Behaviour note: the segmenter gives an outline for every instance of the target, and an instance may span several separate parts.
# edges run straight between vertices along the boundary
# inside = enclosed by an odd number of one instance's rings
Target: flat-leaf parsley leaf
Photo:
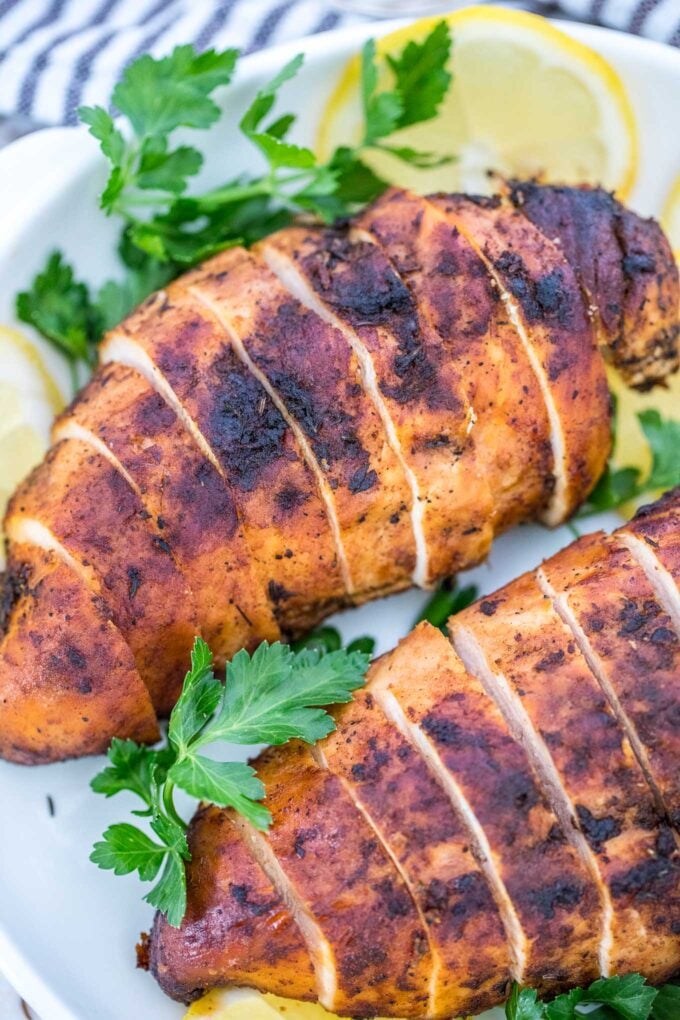
[[[120,875],[136,872],[143,881],[159,880],[145,898],[178,927],[186,910],[185,862],[190,859],[185,822],[175,809],[174,790],[179,789],[197,799],[234,809],[259,830],[267,830],[271,816],[262,801],[266,793],[253,768],[245,763],[215,760],[203,750],[225,742],[244,744],[268,743],[279,744],[295,738],[314,744],[336,727],[325,706],[350,701],[353,692],[363,685],[370,656],[363,651],[338,648],[325,654],[320,648],[295,649],[279,644],[262,643],[252,655],[241,650],[227,666],[224,685],[214,675],[212,654],[203,640],[196,638],[182,692],[169,719],[167,745],[155,750],[128,740],[113,740],[108,755],[110,764],[91,781],[93,791],[111,797],[125,790],[136,795],[144,806],[134,814],[147,818],[156,839],[130,823],[112,824],[94,846],[91,861]]]

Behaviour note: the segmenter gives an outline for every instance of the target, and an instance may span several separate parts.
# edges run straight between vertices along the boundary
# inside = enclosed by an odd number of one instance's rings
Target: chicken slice
[[[549,808],[524,750],[512,737],[504,718],[477,680],[467,672],[446,638],[429,624],[421,624],[387,658],[381,685],[372,689],[377,701],[424,757],[446,790],[465,825],[497,901],[509,937],[515,979],[541,989],[584,984],[598,975],[598,949],[603,925],[598,891],[578,851],[571,846],[554,812]]]
[[[212,260],[191,290],[217,314],[234,339],[235,347],[282,406],[284,414],[297,430],[300,442],[308,447],[308,461],[317,474],[331,519],[335,522],[336,542],[344,557],[347,587],[355,602],[409,585],[415,556],[413,534],[407,509],[409,494],[405,476],[389,445],[378,414],[363,388],[357,358],[344,335],[291,297],[260,257],[230,250]]]
[[[315,478],[304,461],[293,433],[263,387],[237,356],[225,333],[212,314],[186,290],[193,278],[191,274],[152,298],[103,341],[102,359],[127,364],[144,374],[172,406],[203,451],[227,481],[248,542],[279,624],[286,633],[303,632],[346,600],[346,592],[325,507],[319,495]]]
[[[103,597],[110,606],[113,621],[130,647],[139,673],[146,683],[157,713],[168,715],[180,691],[195,635],[200,633],[191,591],[175,564],[171,548],[126,480],[107,460],[80,441],[66,439],[52,448],[44,460],[17,490],[8,507],[5,529],[10,541],[28,543],[56,551],[85,579],[93,594]]]
[[[256,761],[257,771],[267,790],[267,804],[274,821],[266,837],[239,820],[250,847],[279,893],[292,905],[315,965],[319,1000],[330,1011],[355,1017],[372,1017],[379,1011],[402,1017],[421,1017],[426,1014],[432,965],[426,933],[406,885],[373,830],[349,797],[339,780],[316,765],[308,748],[301,744],[292,744],[284,749],[269,750]]]
[[[157,914],[151,939],[150,969],[165,992],[173,998],[186,1002],[197,998],[211,987],[226,984],[242,985],[299,1000],[316,999],[315,976],[305,942],[287,906],[245,845],[231,811],[205,805],[193,819],[188,836],[191,858],[187,865],[187,912],[180,928],[173,928],[161,913]]]
[[[402,464],[411,489],[411,514],[416,544],[416,560],[412,582],[423,586],[484,558],[492,541],[492,499],[483,466],[472,456],[462,456],[472,443],[475,415],[457,365],[450,362],[438,336],[421,316],[413,296],[377,245],[363,240],[352,240],[343,230],[312,231],[290,228],[271,237],[263,248],[269,264],[294,296],[345,334],[361,362],[370,393],[385,423],[392,448]]]
[[[323,765],[339,777],[367,817],[407,883],[427,930],[433,961],[428,1016],[441,1018],[478,1013],[504,994],[510,980],[510,957],[504,927],[482,870],[472,854],[468,835],[453,809],[450,800],[421,757],[379,708],[371,691],[387,670],[388,659],[382,658],[373,665],[367,679],[367,688],[356,695],[354,701],[337,712],[337,730],[315,749]]]
[[[678,299],[680,291],[677,266],[669,244],[655,220],[644,220],[625,209],[608,193],[598,188],[575,188],[515,183],[511,187],[511,199],[517,208],[550,239],[558,239],[563,252],[579,277],[599,329],[601,345],[629,385],[644,389],[669,375],[678,365]]]
[[[680,487],[670,491],[654,504],[640,508],[633,519],[617,531],[617,537],[625,545],[644,571],[659,601],[673,622],[676,634],[680,639]]]
[[[603,358],[597,355],[595,337],[575,274],[557,245],[547,238],[521,213],[497,199],[474,199],[456,195],[431,198],[445,212],[451,224],[461,231],[484,260],[502,294],[506,307],[529,356],[543,393],[550,424],[555,478],[554,490],[543,519],[551,526],[560,523],[574,511],[602,474],[610,448],[610,398]]]
[[[526,747],[565,831],[581,831],[588,847],[587,862],[601,891],[605,920],[600,955],[602,973],[623,974],[639,970],[654,984],[667,980],[680,968],[680,861],[673,835],[661,816],[628,741],[572,635],[538,585],[535,574],[529,573],[449,620],[453,644],[469,670],[477,676],[500,707],[513,730]]]
[[[412,293],[422,316],[439,342],[441,355],[455,370],[467,389],[467,398],[475,416],[470,443],[461,456],[475,458],[482,464],[492,496],[492,520],[494,533],[531,518],[548,502],[553,481],[549,423],[540,386],[523,346],[482,260],[460,232],[452,228],[442,210],[422,197],[394,188],[363,212],[355,222],[381,246]]]
[[[114,736],[152,743],[160,737],[155,715],[148,693],[136,669],[131,652],[111,619],[104,600],[88,591],[82,580],[55,553],[27,545],[13,544],[6,574],[0,576],[0,655],[6,666],[3,696],[0,700],[0,756],[22,764],[41,764],[80,755],[105,752]]]
[[[205,458],[171,408],[144,377],[131,368],[114,364],[102,367],[56,424],[52,433],[55,439],[71,437],[85,441],[110,460],[124,473],[171,549],[194,593],[200,630],[220,664],[244,647],[252,649],[262,640],[275,640],[280,635],[266,594],[253,568],[249,550],[228,488],[211,462]]]
[[[581,539],[545,563],[538,574],[543,588],[569,627],[628,736],[634,751],[657,798],[657,802],[676,827],[680,827],[680,786],[678,782],[678,763],[680,759],[680,643],[669,618],[642,570],[616,535],[609,537],[598,534]]]

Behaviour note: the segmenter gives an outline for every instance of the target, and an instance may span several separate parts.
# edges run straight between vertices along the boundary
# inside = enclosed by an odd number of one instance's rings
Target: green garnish
[[[631,974],[623,976],[599,979],[585,989],[577,988],[548,1002],[539,1000],[536,991],[515,984],[505,1007],[506,1020],[581,1020],[586,1017],[590,1020],[676,1020],[680,1015],[680,986],[668,985],[656,989],[647,984],[645,978],[638,974]]]
[[[81,107],[80,115],[111,165],[109,177],[100,200],[105,213],[120,216],[124,223],[119,249],[126,276],[119,282],[109,282],[93,294],[58,252],[51,255],[45,269],[17,299],[17,316],[37,329],[72,361],[93,363],[97,344],[104,330],[116,324],[145,297],[190,266],[227,247],[252,242],[304,213],[326,222],[355,211],[382,193],[389,184],[370,169],[363,156],[378,148],[415,167],[429,167],[449,160],[390,142],[399,129],[434,118],[451,83],[448,62],[452,45],[448,26],[443,20],[419,43],[409,42],[401,52],[377,61],[375,43],[369,39],[361,53],[361,86],[365,123],[359,144],[338,147],[328,162],[320,162],[312,150],[289,139],[297,117],[272,113],[281,89],[298,73],[304,58],[299,54],[259,91],[239,121],[240,132],[265,164],[260,175],[243,175],[205,192],[187,192],[203,164],[203,154],[191,144],[174,145],[173,136],[178,129],[198,131],[212,127],[220,116],[214,90],[230,84],[239,58],[236,50],[197,52],[188,44],[159,60],[145,54],[128,67],[112,95],[112,104],[122,117],[115,121],[103,107]]]
[[[446,634],[446,624],[449,617],[465,609],[475,601],[478,595],[478,589],[474,584],[460,588],[456,579],[452,578],[442,582],[425,605],[414,622],[414,626],[424,621],[428,622]]]
[[[18,293],[15,304],[17,317],[22,321],[32,325],[66,357],[73,370],[74,390],[77,384],[74,366],[80,361],[90,364],[94,361],[94,345],[101,335],[102,323],[99,310],[92,301],[88,287],[76,279],[72,268],[57,250],[49,255],[43,270],[34,279],[30,290]]]
[[[578,516],[583,517],[598,512],[617,509],[628,502],[659,490],[667,490],[680,484],[680,421],[664,418],[657,410],[649,409],[636,414],[650,449],[652,464],[649,472],[645,475],[636,467],[615,467],[610,463]]]
[[[146,818],[156,839],[130,823],[113,824],[95,845],[90,859],[100,867],[121,875],[137,872],[142,881],[159,880],[144,899],[165,914],[170,924],[180,926],[186,909],[185,863],[190,857],[186,836],[187,825],[175,807],[174,792],[177,788],[197,799],[234,809],[260,830],[267,830],[271,816],[262,802],[266,791],[251,766],[240,762],[217,761],[203,753],[208,747],[225,742],[248,745],[261,743],[281,744],[295,738],[312,744],[328,735],[336,725],[324,706],[351,701],[352,692],[362,686],[370,657],[364,651],[337,649],[325,653],[314,647],[295,651],[280,643],[260,645],[252,656],[242,649],[227,666],[225,685],[214,676],[212,654],[203,640],[196,638],[191,657],[191,668],[184,680],[182,692],[170,717],[166,745],[156,750],[128,740],[113,739],[108,755],[110,764],[91,781],[92,790],[109,797],[125,790],[138,796],[145,806],[132,814]]]
[[[322,652],[332,652],[343,648],[342,639],[340,633],[334,626],[323,626],[292,642],[291,647],[297,651],[305,648],[310,649],[315,649]],[[375,650],[376,640],[368,635],[364,635],[354,639],[345,646],[347,652],[359,651],[371,656]]]

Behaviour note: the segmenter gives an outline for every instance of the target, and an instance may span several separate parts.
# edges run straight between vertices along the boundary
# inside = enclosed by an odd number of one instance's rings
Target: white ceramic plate
[[[88,862],[89,849],[109,823],[125,818],[131,803],[123,796],[107,801],[90,793],[87,782],[101,767],[101,760],[88,760],[32,769],[0,763],[0,967],[44,1020],[178,1020],[184,1010],[164,997],[148,975],[135,969],[134,944],[140,932],[150,926],[152,912],[141,901],[142,886],[133,878],[120,879],[98,870]],[[118,224],[106,220],[96,206],[106,170],[93,140],[81,129],[49,129],[19,141],[0,154],[0,322],[12,323],[14,294],[31,279],[50,249],[61,247],[86,279],[96,284],[117,270],[112,252]],[[680,52],[621,34],[573,25],[561,26],[602,53],[621,73],[635,108],[641,136],[641,168],[631,204],[642,213],[658,213],[680,166],[680,133],[677,128],[680,103]],[[378,26],[331,33],[252,56],[242,63],[237,85],[229,90],[227,123],[235,124],[248,96],[301,48],[308,57],[303,71],[285,90],[285,106],[300,113],[298,139],[311,142],[316,121],[345,61]],[[552,533],[530,526],[497,541],[490,561],[469,575],[486,594],[568,543],[572,537],[566,528]],[[378,636],[380,652],[391,647],[410,627],[425,596],[409,592],[345,614],[336,621],[347,638],[366,632]],[[223,126],[200,140],[208,155],[205,179],[214,184],[248,166],[250,158],[233,127]],[[616,523],[613,517],[592,523],[609,527]],[[380,25],[387,32],[397,25]]]

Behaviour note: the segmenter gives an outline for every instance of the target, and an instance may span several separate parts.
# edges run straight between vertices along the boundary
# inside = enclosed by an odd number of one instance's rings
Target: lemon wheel
[[[26,337],[12,329],[0,326],[0,405],[2,412],[0,419],[0,522],[9,498],[18,484],[43,456],[49,444],[50,429],[54,415],[60,411],[64,404],[62,393],[39,353]],[[0,568],[3,564],[4,548],[0,541]]]
[[[320,1005],[289,1000],[271,994],[242,989],[228,990],[220,989],[209,993],[190,1007],[184,1020],[283,1020],[339,1020]]]
[[[661,218],[662,225],[669,239],[675,254],[676,259],[680,264],[680,175],[679,173],[665,201]]]
[[[566,183],[598,183],[627,198],[636,177],[638,153],[637,131],[631,106],[619,76],[599,54],[561,31],[539,16],[493,7],[471,7],[447,16],[453,39],[453,83],[436,119],[403,130],[394,136],[399,145],[455,156],[455,162],[432,170],[419,170],[405,165],[386,153],[369,152],[366,158],[373,168],[395,183],[424,192],[438,190],[493,191],[490,169],[505,177],[536,177]],[[338,144],[358,141],[361,123],[359,92],[359,57],[348,64],[321,118],[316,141],[320,155],[326,158]],[[379,54],[399,51],[410,40],[421,40],[440,19],[426,18],[381,39],[377,48]]]

